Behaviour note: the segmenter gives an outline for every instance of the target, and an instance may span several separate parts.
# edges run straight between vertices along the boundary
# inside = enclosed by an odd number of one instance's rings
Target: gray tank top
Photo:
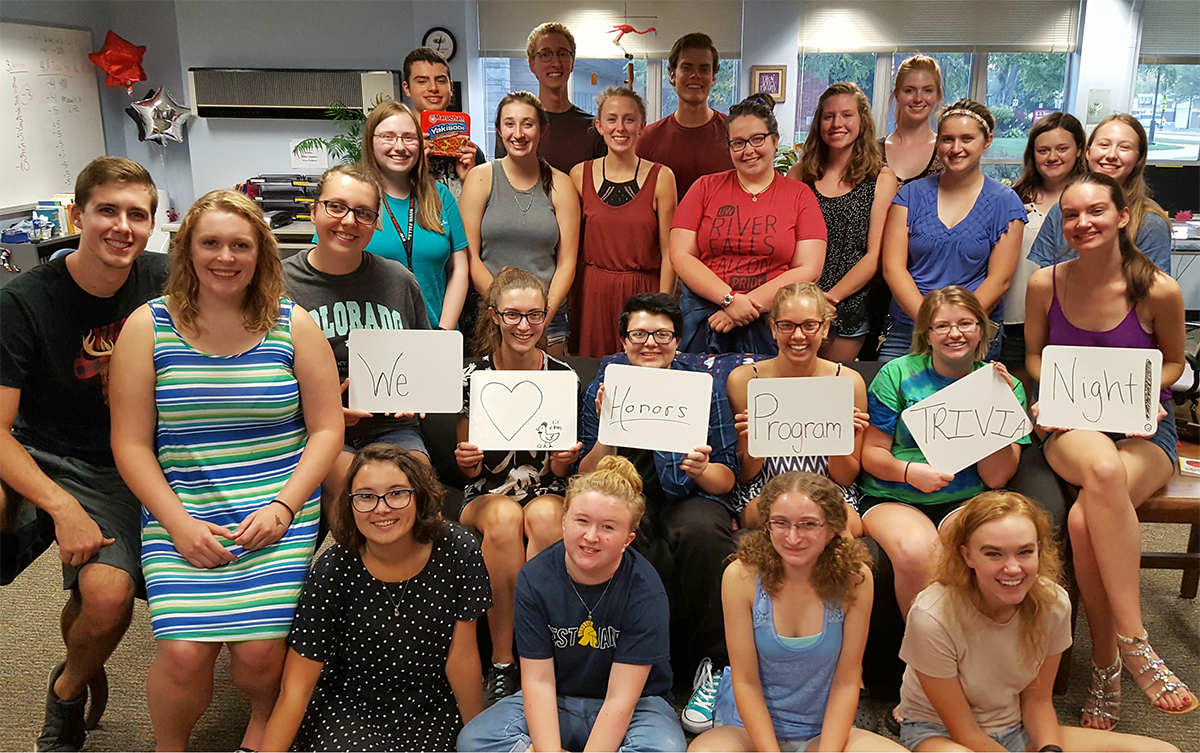
[[[540,181],[527,191],[517,191],[508,180],[500,160],[494,160],[492,164],[492,185],[481,223],[481,259],[493,276],[504,266],[513,266],[528,271],[541,280],[548,288],[556,268],[556,255],[559,242],[559,230],[552,202],[543,190]]]

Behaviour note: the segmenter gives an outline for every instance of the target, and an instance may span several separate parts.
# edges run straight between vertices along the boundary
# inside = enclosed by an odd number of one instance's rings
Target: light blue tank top
[[[802,648],[789,648],[777,633],[774,626],[772,601],[758,579],[752,613],[755,644],[763,693],[778,740],[806,740],[820,735],[829,693],[842,648],[844,613],[839,606],[826,603],[821,635],[810,645]],[[715,700],[715,714],[720,723],[744,726],[736,706],[732,686],[732,673],[727,667],[722,677]]]

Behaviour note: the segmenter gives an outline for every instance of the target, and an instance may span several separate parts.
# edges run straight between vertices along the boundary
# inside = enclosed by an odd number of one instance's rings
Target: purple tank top
[[[1048,315],[1047,345],[1100,347],[1143,348],[1158,349],[1157,339],[1153,334],[1145,332],[1136,313],[1136,307],[1130,309],[1125,318],[1115,327],[1106,331],[1095,331],[1082,329],[1072,324],[1066,317],[1057,298],[1057,264],[1052,271],[1052,301]],[[1162,400],[1171,399],[1170,389],[1163,389]]]

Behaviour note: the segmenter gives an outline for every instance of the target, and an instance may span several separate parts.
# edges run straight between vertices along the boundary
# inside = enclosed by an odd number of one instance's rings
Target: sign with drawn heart
[[[470,378],[469,441],[484,450],[567,450],[577,441],[578,377],[572,371],[506,371],[485,370],[474,372]]]

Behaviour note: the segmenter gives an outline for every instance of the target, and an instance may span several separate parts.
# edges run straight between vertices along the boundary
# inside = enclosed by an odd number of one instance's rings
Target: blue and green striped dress
[[[282,300],[276,325],[258,345],[237,356],[215,356],[196,351],[181,338],[162,298],[149,302],[154,322],[155,399],[158,413],[157,455],[165,477],[190,516],[234,530],[244,518],[276,497],[295,469],[308,439],[296,380],[291,332],[292,301]],[[210,570],[193,567],[175,548],[165,528],[143,507],[142,562],[155,638],[201,641],[239,641],[286,637],[313,553],[320,515],[319,488],[314,491],[284,537],[273,545],[249,553],[232,541],[222,541],[239,560]]]

